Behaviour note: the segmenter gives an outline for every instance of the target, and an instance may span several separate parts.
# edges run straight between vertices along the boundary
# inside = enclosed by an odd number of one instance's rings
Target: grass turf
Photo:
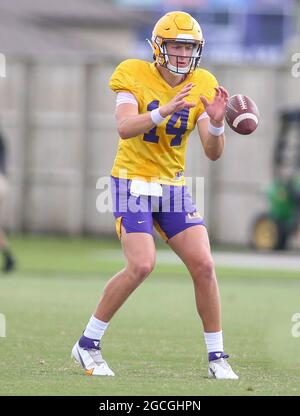
[[[38,238],[14,238],[11,243],[18,256],[19,270],[10,276],[0,275],[0,311],[6,318],[6,337],[0,338],[0,395],[95,395],[99,396],[128,395],[200,395],[300,395],[300,339],[292,336],[292,315],[300,310],[299,297],[300,281],[299,274],[295,272],[223,268],[217,270],[222,299],[224,339],[226,350],[231,356],[230,362],[240,377],[240,381],[216,381],[207,379],[207,363],[201,325],[196,313],[192,284],[184,267],[179,265],[158,264],[151,276],[136,290],[112,321],[103,340],[103,354],[116,374],[115,378],[87,377],[70,358],[70,350],[83,329],[96,304],[107,279],[122,266],[123,260],[117,244],[111,240]]]

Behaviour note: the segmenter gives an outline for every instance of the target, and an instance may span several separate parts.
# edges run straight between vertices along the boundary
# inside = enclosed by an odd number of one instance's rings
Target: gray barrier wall
[[[96,207],[97,190],[96,185],[98,177],[109,176],[118,141],[114,118],[114,94],[108,89],[108,80],[117,62],[108,58],[99,62],[67,61],[56,59],[41,62],[17,59],[8,61],[6,78],[0,80],[0,103],[1,125],[8,142],[11,191],[4,208],[2,223],[11,231],[55,232],[74,234],[83,232],[101,234],[114,232],[113,216],[109,213],[97,214]],[[206,159],[196,132],[191,137],[187,152],[186,171],[187,176],[205,176],[205,215],[209,228],[211,238],[219,242],[246,244],[249,238],[248,231],[254,217],[266,207],[264,190],[272,178],[272,152],[278,126],[278,111],[282,108],[299,106],[299,79],[291,77],[291,67],[221,65],[209,68],[232,95],[238,93],[249,95],[256,101],[261,113],[261,123],[256,132],[249,136],[240,136],[227,129],[227,140],[225,153],[219,161],[211,162]]]

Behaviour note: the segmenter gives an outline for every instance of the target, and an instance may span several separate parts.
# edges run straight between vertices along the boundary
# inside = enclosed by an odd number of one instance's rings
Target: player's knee
[[[207,257],[201,259],[197,259],[194,263],[193,268],[193,277],[195,281],[199,280],[203,281],[204,278],[207,281],[212,281],[215,279],[215,275],[214,271],[215,267],[214,262],[211,256],[207,256]]]
[[[155,263],[154,261],[150,260],[142,260],[138,261],[138,260],[135,262],[130,264],[129,267],[131,274],[132,278],[139,283],[140,282],[144,280],[152,271],[154,267]]]

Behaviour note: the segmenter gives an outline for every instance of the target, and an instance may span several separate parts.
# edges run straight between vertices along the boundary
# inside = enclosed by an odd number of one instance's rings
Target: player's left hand
[[[214,124],[218,125],[223,124],[225,115],[225,109],[227,102],[229,98],[229,94],[227,90],[223,87],[221,86],[217,86],[219,87],[215,87],[216,93],[214,98],[212,102],[211,103],[203,96],[199,97],[204,106],[206,112],[210,118],[210,119],[213,125]]]

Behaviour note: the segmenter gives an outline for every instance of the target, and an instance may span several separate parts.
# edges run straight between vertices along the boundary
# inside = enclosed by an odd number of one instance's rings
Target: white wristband
[[[152,120],[155,125],[159,125],[165,118],[166,117],[162,117],[159,111],[159,108],[157,108],[153,110],[150,113],[150,115]]]
[[[224,124],[220,127],[216,127],[212,125],[210,121],[209,120],[208,128],[208,132],[215,136],[219,136],[223,134],[225,130],[225,128]]]

